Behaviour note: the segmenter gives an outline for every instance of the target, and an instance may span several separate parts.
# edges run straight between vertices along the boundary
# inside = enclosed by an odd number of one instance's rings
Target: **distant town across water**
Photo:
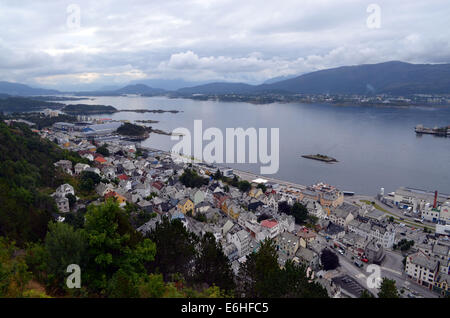
[[[132,121],[153,120],[158,122],[150,124],[154,128],[169,132],[178,127],[184,127],[193,131],[194,120],[202,119],[204,128],[215,127],[225,130],[227,128],[280,128],[280,170],[271,177],[306,185],[322,181],[336,186],[345,191],[353,191],[360,194],[374,195],[382,188],[389,192],[401,186],[408,186],[433,191],[450,192],[450,139],[430,135],[414,134],[414,128],[419,124],[428,127],[442,127],[450,125],[450,109],[426,106],[419,106],[406,108],[358,106],[339,107],[327,104],[278,103],[262,105],[239,102],[202,101],[189,99],[174,99],[163,97],[119,96],[115,97],[91,97],[82,103],[96,105],[110,105],[120,110],[147,109],[178,110],[183,112],[177,113],[149,113],[121,112],[105,115],[93,116]],[[176,142],[171,140],[170,136],[151,134],[147,140],[143,141],[141,145],[169,151]],[[302,158],[301,154],[313,154],[320,153],[335,158],[339,158],[339,162],[333,164]],[[230,167],[259,174],[259,164],[229,164]],[[68,104],[76,104],[80,101],[63,101]]]

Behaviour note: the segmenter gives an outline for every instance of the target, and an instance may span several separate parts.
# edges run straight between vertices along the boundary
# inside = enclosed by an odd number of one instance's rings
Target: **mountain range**
[[[39,88],[34,88],[24,84],[1,81],[0,82],[0,94],[6,94],[14,96],[26,96],[47,95],[51,95],[60,94],[60,92],[56,90]]]
[[[299,94],[383,94],[399,95],[420,94],[450,94],[450,64],[413,64],[395,61],[383,63],[341,67],[317,71],[305,74],[292,78],[267,84],[253,85],[234,83],[216,83],[181,89],[177,92],[186,93],[201,93],[205,94],[226,93],[246,94],[265,93],[277,93],[281,92]]]
[[[351,66],[345,66],[317,71],[286,79],[271,79],[260,85],[254,85],[243,83],[217,82],[170,90],[166,90],[159,88],[154,88],[142,83],[134,83],[118,89],[83,92],[63,92],[40,88],[35,88],[22,84],[6,82],[0,82],[0,94],[20,96],[71,94],[82,96],[116,96],[126,94],[139,94],[148,96],[161,95],[169,93],[182,96],[196,94],[262,94],[267,93],[290,94],[357,94],[361,95],[376,94],[406,95],[415,94],[450,94],[450,64],[413,64],[396,61],[382,63]],[[172,83],[173,87],[178,87],[183,81]]]

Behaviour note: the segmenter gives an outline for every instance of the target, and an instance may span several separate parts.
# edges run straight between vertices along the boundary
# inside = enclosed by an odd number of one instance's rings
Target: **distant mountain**
[[[395,61],[383,63],[341,67],[318,71],[306,74],[290,79],[267,85],[260,85],[257,89],[278,89],[293,93],[320,94],[326,93],[335,94],[357,94],[380,93],[388,93],[394,95],[403,95],[419,93],[428,94],[441,94],[450,93],[450,64],[412,64]]]
[[[163,90],[173,91],[177,90],[181,88],[197,86],[207,84],[215,81],[195,81],[197,82],[190,81],[186,81],[182,79],[143,79],[141,80],[136,80],[129,83],[130,85],[135,84],[144,84],[151,87],[156,88],[165,89]]]
[[[144,84],[136,84],[132,85],[129,85],[114,91],[113,92],[120,94],[140,94],[145,95],[160,94],[165,92],[165,90],[157,88],[153,88],[148,86]]]
[[[271,93],[290,94],[294,93],[315,94],[380,94],[385,93],[393,95],[426,94],[450,94],[450,64],[413,64],[395,61],[382,63],[340,67],[313,72],[287,79],[282,77],[273,78],[260,85],[252,85],[243,83],[216,82],[179,88],[181,85],[194,83],[181,80],[142,80],[146,83],[134,83],[118,89],[105,89],[93,91],[80,91],[71,93],[78,96],[117,96],[125,94],[138,94],[146,96],[164,95],[170,90],[176,90],[171,94],[180,95],[205,94],[235,94],[248,95]],[[22,84],[0,81],[0,94],[7,94],[11,96],[22,96],[55,95],[64,93],[57,90],[35,88]],[[154,88],[158,83],[162,85],[165,81],[166,90],[161,88]],[[156,85],[149,86],[149,82]]]
[[[240,83],[214,82],[216,83],[210,83],[208,84],[191,87],[182,88],[177,90],[178,93],[185,94],[245,94],[255,92],[256,86],[248,84]]]
[[[276,77],[268,79],[269,80],[264,81],[263,85],[264,84],[271,84],[286,80],[299,76],[299,74],[295,75],[283,76],[280,76]]]
[[[7,94],[13,96],[29,96],[46,95],[50,95],[61,94],[61,92],[54,90],[38,88],[34,88],[27,85],[22,84],[3,81],[0,81],[0,94]]]
[[[395,95],[404,95],[420,93],[425,94],[450,94],[450,64],[413,64],[395,61],[376,64],[368,64],[356,66],[347,66],[312,72],[292,78],[279,81],[277,77],[261,85],[252,85],[241,83],[214,83],[198,86],[179,89],[177,92],[185,94],[233,94],[284,93],[325,94],[360,94],[385,93]]]
[[[117,96],[127,94],[138,94],[147,96],[160,95],[165,93],[166,91],[162,89],[157,88],[153,88],[143,84],[136,84],[132,85],[128,85],[124,87],[114,90],[91,91],[77,92],[73,93],[78,96]]]

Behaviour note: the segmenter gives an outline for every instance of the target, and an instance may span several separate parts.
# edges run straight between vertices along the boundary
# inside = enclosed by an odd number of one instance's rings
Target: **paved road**
[[[408,294],[408,289],[417,295],[427,298],[438,298],[437,294],[409,280],[403,272],[403,263],[402,265],[403,256],[397,253],[389,251],[386,251],[386,255],[385,259],[381,265],[381,276],[396,281],[396,285],[399,292],[403,287],[407,290],[404,296]],[[370,291],[376,295],[378,293],[378,289],[374,288],[369,288],[368,283],[368,277],[374,272],[368,272],[366,263],[363,268],[357,268],[350,259],[351,256],[343,255],[338,255],[339,257],[342,270],[344,270],[350,275],[354,277],[364,286]]]
[[[362,195],[353,195],[355,196],[345,198],[345,202],[352,203],[361,204],[360,200],[366,200],[372,202],[374,202],[383,209],[389,213],[384,212],[389,216],[393,216],[398,223],[404,223],[409,226],[417,228],[422,228],[426,227],[434,232],[436,226],[432,223],[425,221],[423,225],[414,221],[415,217],[413,216],[409,217],[404,215],[404,211],[396,207],[393,208],[385,204],[378,200],[374,197]]]
[[[234,174],[235,174],[239,177],[244,180],[251,181],[255,179],[260,178],[267,180],[270,182],[276,183],[280,185],[291,187],[293,187],[297,189],[304,189],[307,187],[304,185],[297,184],[290,182],[281,180],[264,176],[261,176],[256,174],[233,169]]]
[[[381,276],[396,281],[396,285],[399,291],[405,287],[406,291],[403,296],[409,295],[409,290],[415,294],[427,298],[438,298],[437,294],[409,280],[403,272],[403,256],[399,253],[388,250],[386,252],[386,256],[381,265]],[[368,278],[373,272],[367,270],[368,264],[364,264],[362,268],[357,267],[351,259],[351,254],[345,251],[344,255],[337,254],[341,265],[338,269],[340,275],[347,274],[355,279],[363,286],[377,296],[379,290],[376,288],[368,286]],[[319,235],[316,239],[323,245],[329,246],[333,243],[331,241],[327,243],[325,239]]]

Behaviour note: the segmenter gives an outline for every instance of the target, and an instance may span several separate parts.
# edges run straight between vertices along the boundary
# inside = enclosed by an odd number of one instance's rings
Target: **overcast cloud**
[[[145,78],[182,79],[189,81],[221,80],[259,83],[270,78],[303,73],[330,67],[397,60],[418,63],[439,63],[450,62],[450,5],[448,0],[385,0],[381,1],[331,0],[227,0],[209,1],[205,0],[123,1],[34,1],[0,0],[0,80],[13,81],[39,86],[62,89],[95,88],[105,85],[120,85]],[[365,10],[373,2],[381,8],[381,28],[368,28],[366,22],[370,14]],[[67,9],[74,3],[81,9],[79,28],[67,23],[73,12]]]

